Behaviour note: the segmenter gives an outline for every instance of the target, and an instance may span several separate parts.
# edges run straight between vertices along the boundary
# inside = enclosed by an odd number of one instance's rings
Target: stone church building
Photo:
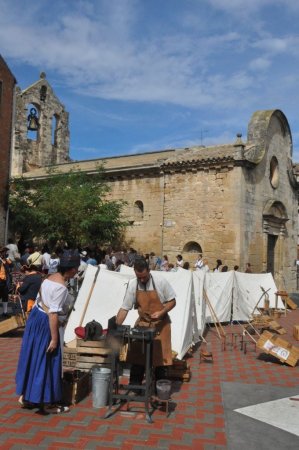
[[[248,126],[247,138],[243,140],[241,135],[237,135],[235,142],[227,145],[173,149],[148,153],[76,162],[69,161],[69,144],[68,115],[42,73],[39,81],[23,91],[17,91],[16,103],[15,143],[12,168],[13,176],[23,175],[33,179],[41,179],[46,176],[45,166],[57,165],[60,171],[66,172],[75,167],[92,174],[99,162],[104,164],[106,176],[111,188],[110,198],[115,199],[124,199],[127,203],[125,215],[130,224],[125,237],[131,246],[143,252],[154,252],[159,255],[167,254],[172,263],[179,252],[192,265],[200,251],[208,259],[210,268],[214,267],[217,258],[230,268],[237,264],[243,271],[246,263],[250,261],[254,272],[272,271],[279,287],[292,291],[296,289],[296,271],[298,224],[298,186],[292,158],[292,137],[287,119],[281,110],[256,111],[252,116]],[[28,104],[35,109],[34,115],[38,118],[39,126],[34,140],[29,136],[27,130],[30,111]]]

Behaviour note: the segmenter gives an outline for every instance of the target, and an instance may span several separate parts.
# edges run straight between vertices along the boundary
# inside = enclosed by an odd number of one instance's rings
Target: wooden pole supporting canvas
[[[213,320],[216,327],[217,332],[220,339],[221,339],[226,336],[226,334],[219,320],[211,303],[209,299],[205,290],[206,289],[203,289],[203,293],[206,303],[208,306]],[[219,327],[222,333],[222,337],[221,335],[218,328]]]
[[[91,287],[86,301],[85,304],[81,317],[80,321],[79,326],[82,326],[83,321],[89,304],[91,296],[92,296],[93,291],[96,284],[96,282],[100,269],[100,267],[98,267],[94,277],[94,279]]]

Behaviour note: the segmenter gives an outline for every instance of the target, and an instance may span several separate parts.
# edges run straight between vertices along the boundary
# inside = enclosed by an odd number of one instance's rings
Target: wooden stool
[[[239,332],[228,332],[226,336],[223,337],[223,340],[225,340],[225,344],[224,348],[226,351],[226,347],[228,344],[231,348],[231,350],[236,349],[238,346],[238,339],[241,335],[241,333]],[[226,338],[228,338],[228,343],[226,339]]]
[[[155,406],[160,404],[164,405],[165,403],[165,409],[166,415],[168,418],[169,414],[169,402],[170,402],[173,400],[170,398],[166,400],[163,400],[158,397],[159,396],[153,395],[151,398],[151,403],[154,408],[157,409],[158,406]]]
[[[251,339],[246,338],[246,336],[242,335],[241,341],[240,344],[240,349],[242,352],[242,349],[245,355],[247,352],[247,346],[249,345],[253,345],[254,350],[256,353],[256,342]]]

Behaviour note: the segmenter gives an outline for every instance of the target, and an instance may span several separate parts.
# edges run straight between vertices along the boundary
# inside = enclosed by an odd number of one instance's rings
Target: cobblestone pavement
[[[235,349],[231,342],[231,333],[237,333],[240,329],[238,325],[228,326],[224,327],[228,335],[226,350],[222,350],[215,328],[209,328],[206,337],[211,344],[213,355],[213,362],[199,362],[199,348],[188,359],[193,374],[189,383],[173,382],[173,388],[171,412],[168,418],[163,410],[156,410],[153,415],[154,424],[147,423],[142,408],[132,413],[118,412],[108,419],[103,419],[105,408],[93,409],[91,395],[72,408],[68,414],[42,416],[33,411],[19,408],[15,391],[14,377],[21,340],[21,332],[0,337],[0,363],[1,367],[0,388],[1,435],[0,440],[1,449],[66,449],[70,448],[87,449],[123,449],[127,450],[164,449],[178,450],[191,449],[234,449],[234,435],[229,432],[222,388],[225,383],[233,388],[233,383],[248,385],[265,385],[279,388],[298,388],[299,365],[293,368],[262,356],[252,345],[248,345],[246,354],[240,348],[238,341]],[[299,309],[278,320],[288,331],[287,339],[292,343],[296,343],[292,337],[293,325],[299,323]],[[265,446],[255,448],[270,448],[271,427],[265,425],[261,439]],[[299,449],[299,439],[289,433],[285,433],[292,443],[297,439]],[[249,448],[244,441],[243,448]],[[296,448],[291,445],[283,448]]]

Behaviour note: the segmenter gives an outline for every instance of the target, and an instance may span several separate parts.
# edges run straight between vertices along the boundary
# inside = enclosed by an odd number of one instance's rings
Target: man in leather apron
[[[117,325],[121,325],[124,321],[127,315],[128,311],[134,307],[138,309],[139,317],[134,326],[142,327],[155,328],[157,332],[154,342],[153,349],[153,364],[156,369],[156,378],[159,378],[159,367],[172,364],[171,337],[170,319],[168,313],[176,305],[175,293],[167,280],[161,276],[154,276],[150,273],[147,261],[142,257],[135,259],[134,266],[136,278],[130,281],[128,287],[123,303],[117,315],[116,320]],[[127,357],[127,362],[132,363],[130,379],[130,384],[141,384],[144,376],[144,357],[139,342],[135,345],[130,345],[130,349]]]

